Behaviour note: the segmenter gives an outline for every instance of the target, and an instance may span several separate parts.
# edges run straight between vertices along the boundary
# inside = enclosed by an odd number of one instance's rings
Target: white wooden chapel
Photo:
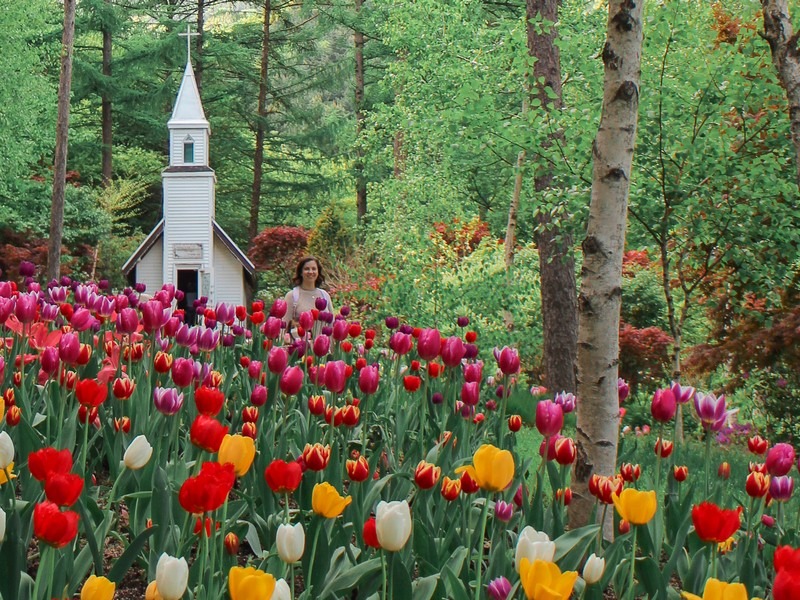
[[[198,35],[188,31],[181,36],[187,36],[187,62],[172,114],[167,124],[169,132],[169,166],[162,171],[163,217],[122,268],[130,283],[144,283],[148,293],[154,293],[166,283],[171,283],[184,292],[185,298],[180,307],[190,309],[194,300],[202,296],[209,297],[209,307],[221,302],[244,304],[252,292],[255,266],[215,220],[215,173],[209,166],[210,125],[205,116],[191,64],[190,47],[191,36]]]

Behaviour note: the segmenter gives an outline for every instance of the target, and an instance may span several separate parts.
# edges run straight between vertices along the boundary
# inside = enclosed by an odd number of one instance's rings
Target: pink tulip
[[[480,397],[480,392],[479,383],[475,382],[466,382],[462,385],[461,394],[461,400],[467,405],[474,406],[478,404]]]
[[[678,404],[683,404],[688,402],[693,399],[696,391],[694,387],[687,386],[683,386],[678,383],[673,381],[670,388]]]
[[[169,318],[170,312],[164,309],[162,303],[156,300],[151,300],[140,305],[142,316],[143,329],[151,333],[161,328]]]
[[[176,414],[180,409],[183,403],[184,397],[182,393],[179,394],[175,388],[169,388],[155,387],[153,394],[154,405],[158,411],[168,416]]]
[[[47,375],[51,375],[57,371],[59,366],[59,350],[55,347],[45,347],[40,356],[40,360],[41,368]]]
[[[62,335],[59,341],[58,349],[60,359],[64,362],[70,364],[76,364],[80,353],[80,341],[78,335],[71,332],[69,332]]]
[[[562,407],[550,400],[544,400],[537,403],[535,420],[537,429],[544,437],[549,438],[554,436],[560,432],[563,425],[563,412]]]
[[[738,411],[735,410],[726,411],[726,403],[724,394],[717,397],[711,393],[704,395],[700,393],[696,393],[694,397],[694,406],[704,428],[708,430],[719,431],[725,424],[729,416]]]
[[[306,311],[299,316],[298,323],[304,330],[309,331],[311,330],[314,324],[315,319],[313,315],[310,311]]]
[[[276,374],[282,373],[288,364],[288,354],[284,348],[276,346],[271,348],[268,355],[267,366],[271,373]]]
[[[785,502],[791,499],[793,491],[794,482],[791,476],[773,476],[770,481],[769,493],[774,500],[782,502]]]
[[[483,362],[477,362],[475,363],[471,363],[465,364],[463,368],[465,381],[470,382],[475,382],[480,383],[482,379],[482,372]]]
[[[279,387],[283,393],[290,396],[298,393],[303,385],[304,375],[302,368],[296,366],[285,369],[281,375],[279,382]]]
[[[675,397],[673,393],[670,389],[658,389],[654,394],[651,404],[651,413],[654,419],[661,422],[666,422],[670,421],[675,417],[677,406]]]
[[[14,313],[18,320],[24,324],[32,322],[36,317],[38,301],[38,294],[32,293],[23,293],[17,297],[14,309]]]
[[[219,343],[220,337],[220,330],[205,327],[200,329],[197,338],[197,346],[200,351],[210,352],[214,350]]]
[[[434,360],[439,355],[441,347],[441,336],[438,329],[422,329],[420,332],[417,343],[417,350],[421,359],[428,361]]]
[[[506,346],[501,349],[494,348],[494,355],[499,368],[504,374],[509,375],[516,374],[520,368],[520,362],[519,355],[516,349],[510,348]]]
[[[283,319],[287,312],[288,306],[285,300],[279,298],[274,301],[271,307],[269,312],[270,316],[279,319],[277,320]]]
[[[346,364],[340,360],[326,363],[324,373],[324,382],[326,387],[331,391],[338,394],[342,393],[346,385]]]
[[[379,373],[379,369],[377,365],[369,365],[360,369],[358,385],[362,393],[367,394],[374,394],[377,390],[380,376]]]
[[[340,342],[346,339],[349,333],[349,323],[342,319],[341,319],[334,322],[332,330],[332,335],[333,339]]]
[[[412,349],[412,339],[411,335],[398,332],[396,332],[391,335],[389,342],[389,346],[397,355],[405,355]]]
[[[778,443],[769,449],[766,460],[766,468],[770,475],[775,476],[784,476],[788,474],[792,467],[795,460],[795,452],[792,446],[786,443]]]
[[[330,349],[331,342],[331,338],[326,335],[318,335],[314,340],[312,349],[314,354],[319,357],[323,357],[327,355]]]
[[[250,402],[255,406],[262,406],[266,403],[268,394],[267,389],[264,385],[256,384],[253,389],[250,396]]]
[[[617,381],[618,389],[618,399],[621,404],[628,396],[630,391],[628,383],[622,378],[618,378],[618,383]]]
[[[450,336],[442,341],[440,351],[444,364],[449,367],[454,367],[458,366],[466,353],[466,349],[462,340],[456,336]]]
[[[554,402],[562,407],[562,411],[566,414],[573,412],[575,410],[577,401],[575,395],[563,391],[555,395]]]
[[[137,311],[132,308],[124,308],[118,313],[116,321],[116,328],[118,333],[125,334],[132,334],[138,329],[139,323],[139,319]]]
[[[273,316],[269,316],[266,320],[261,329],[262,333],[268,338],[274,339],[280,336],[280,333],[283,327],[283,322],[278,318]]]
[[[194,361],[186,358],[179,358],[175,359],[171,368],[172,379],[176,386],[181,387],[186,387],[190,385],[194,378]]]

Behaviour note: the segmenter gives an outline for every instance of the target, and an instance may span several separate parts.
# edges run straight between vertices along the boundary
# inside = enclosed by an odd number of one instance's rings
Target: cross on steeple
[[[195,36],[200,36],[201,34],[197,32],[191,32],[191,25],[187,23],[187,29],[186,33],[179,33],[178,35],[182,37],[187,37],[187,64],[191,64],[191,38]]]

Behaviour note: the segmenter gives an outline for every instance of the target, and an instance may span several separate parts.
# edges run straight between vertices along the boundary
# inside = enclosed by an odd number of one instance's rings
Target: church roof
[[[254,265],[247,256],[235,243],[214,219],[212,222],[214,232],[218,235],[220,239],[227,248],[239,261],[248,273],[252,276],[255,272],[255,267]]]
[[[161,237],[164,229],[164,219],[162,218],[159,222],[122,267],[123,274],[127,275]]]
[[[168,127],[208,127],[209,124],[205,117],[199,93],[191,64],[187,62],[182,81],[175,103],[172,115],[168,123]]]

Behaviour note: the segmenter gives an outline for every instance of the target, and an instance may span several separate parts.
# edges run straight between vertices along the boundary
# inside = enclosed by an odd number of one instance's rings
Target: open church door
[[[196,321],[196,309],[194,303],[198,298],[199,283],[197,270],[177,269],[177,288],[184,293],[183,299],[178,302],[178,308],[185,310],[185,322],[189,325],[194,325]]]

